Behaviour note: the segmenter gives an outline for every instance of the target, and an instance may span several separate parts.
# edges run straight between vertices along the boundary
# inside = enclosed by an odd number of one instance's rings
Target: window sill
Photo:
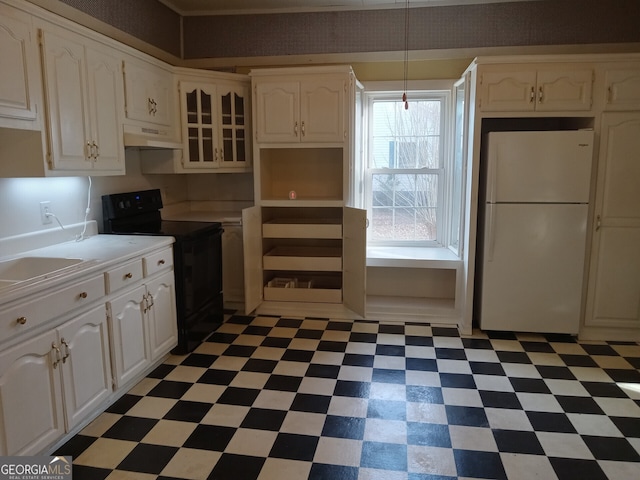
[[[367,247],[367,258],[366,263],[367,267],[389,267],[412,268],[427,268],[456,269],[462,265],[462,260],[447,248],[417,247]]]

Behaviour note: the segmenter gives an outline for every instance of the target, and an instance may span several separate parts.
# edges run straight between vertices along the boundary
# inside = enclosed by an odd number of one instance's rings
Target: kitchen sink
[[[8,286],[14,283],[28,280],[57,273],[61,270],[74,266],[84,261],[83,259],[71,258],[47,257],[24,257],[0,262],[0,288],[4,286]]]

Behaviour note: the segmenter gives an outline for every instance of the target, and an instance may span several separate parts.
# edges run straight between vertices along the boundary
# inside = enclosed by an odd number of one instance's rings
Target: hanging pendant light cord
[[[408,73],[408,63],[409,51],[408,53],[409,45],[409,0],[406,0],[405,13],[404,38],[404,70],[403,74],[404,86],[404,91],[402,99],[404,103],[404,108],[408,109],[407,93]]]

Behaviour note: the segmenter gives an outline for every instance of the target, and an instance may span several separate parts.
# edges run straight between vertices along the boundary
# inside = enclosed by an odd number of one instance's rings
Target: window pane
[[[423,241],[436,240],[437,230],[436,215],[438,192],[438,174],[401,174],[372,174],[372,211],[371,240]]]

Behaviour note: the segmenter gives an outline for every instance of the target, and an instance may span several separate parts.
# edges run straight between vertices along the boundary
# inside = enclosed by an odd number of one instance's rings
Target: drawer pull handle
[[[65,350],[64,356],[62,358],[62,362],[63,364],[66,363],[66,359],[70,356],[70,351],[68,343],[66,342],[64,338],[61,339],[61,344],[64,346]]]
[[[21,325],[22,325],[26,324],[27,320],[27,318],[23,316],[18,318],[17,318],[16,322]]]
[[[160,259],[157,263],[159,264],[157,265],[163,265],[165,264],[165,260],[164,259]]]
[[[131,279],[132,277],[132,273],[126,273],[124,276],[125,279]]]
[[[87,292],[82,292],[79,294],[79,298],[82,299],[86,299],[88,295]]]
[[[61,359],[61,352],[58,346],[55,345],[55,343],[52,343],[52,348],[54,351],[55,355],[55,359],[53,363],[53,368],[56,369]]]

